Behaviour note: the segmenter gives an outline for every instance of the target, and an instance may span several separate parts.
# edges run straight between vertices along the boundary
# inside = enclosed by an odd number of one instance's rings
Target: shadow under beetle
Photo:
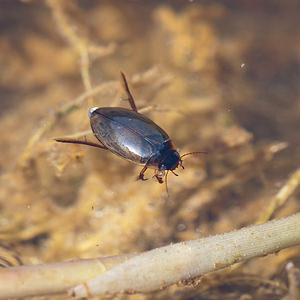
[[[91,127],[95,137],[99,140],[100,144],[91,143],[86,141],[80,141],[61,138],[55,140],[59,142],[83,144],[100,148],[104,150],[108,150],[117,155],[134,163],[145,165],[144,166],[136,179],[145,181],[144,174],[148,168],[154,168],[156,178],[159,183],[163,183],[163,179],[165,179],[167,190],[167,176],[170,170],[174,175],[179,176],[173,171],[179,166],[183,168],[182,157],[193,154],[205,153],[207,152],[191,152],[180,156],[173,142],[165,131],[156,124],[150,119],[142,114],[138,113],[136,105],[127,83],[125,75],[121,71],[121,82],[127,95],[127,98],[132,110],[119,107],[104,107],[100,108],[96,107],[89,110],[89,115]]]

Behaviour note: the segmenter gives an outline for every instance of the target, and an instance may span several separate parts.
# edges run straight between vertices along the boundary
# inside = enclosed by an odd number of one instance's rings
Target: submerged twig
[[[32,150],[36,144],[45,133],[51,129],[58,120],[75,109],[79,108],[83,101],[84,101],[91,96],[107,91],[111,91],[112,90],[117,91],[119,82],[117,81],[108,81],[88,91],[83,93],[73,100],[68,102],[53,114],[49,115],[43,122],[42,126],[38,128],[38,130],[32,135],[27,144],[18,161],[18,167],[24,167],[32,156]]]
[[[300,213],[280,220],[273,221],[260,225],[258,225],[227,233],[197,240],[180,243],[152,250],[141,254],[131,259],[95,278],[70,290],[70,294],[77,297],[81,297],[106,294],[147,292],[152,291],[166,287],[179,281],[189,279],[219,269],[227,267],[234,263],[246,260],[253,257],[265,255],[292,246],[300,244]]]
[[[63,35],[78,54],[80,58],[80,70],[82,79],[86,92],[74,100],[63,107],[56,113],[43,122],[42,126],[38,128],[38,129],[28,142],[24,151],[18,161],[18,166],[25,167],[32,155],[32,150],[41,137],[46,131],[50,130],[58,118],[66,114],[78,106],[83,100],[88,99],[89,101],[89,105],[91,108],[93,101],[93,96],[101,91],[105,87],[115,83],[108,82],[93,89],[92,86],[89,69],[90,63],[89,54],[93,54],[99,57],[108,55],[114,52],[116,48],[116,43],[111,43],[106,46],[95,45],[87,39],[79,36],[69,22],[63,10],[63,6],[61,1],[53,0],[47,0],[46,2],[50,8],[57,25]]]
[[[295,191],[300,184],[300,168],[293,173],[284,185],[270,202],[267,208],[263,213],[257,223],[260,224],[265,222],[269,220],[279,208],[281,208]]]
[[[65,292],[69,288],[81,282],[86,282],[70,290],[69,295],[81,297],[106,294],[148,292],[163,288],[180,281],[190,279],[218,269],[224,268],[237,262],[247,260],[253,257],[265,255],[289,247],[300,244],[300,213],[289,217],[223,234],[192,241],[188,241],[159,248],[131,257],[127,256],[119,256],[89,260],[81,260],[68,263],[61,263],[28,267],[19,267],[0,269],[0,299],[11,297],[21,297]]]
[[[289,262],[286,266],[286,270],[288,275],[289,286],[289,290],[288,294],[281,300],[295,300],[300,299],[300,269],[295,267],[295,265],[291,262]]]
[[[81,37],[77,34],[67,18],[62,5],[63,2],[55,0],[47,0],[47,5],[51,8],[53,16],[61,32],[71,45],[78,54],[80,58],[80,66],[82,81],[84,85],[86,91],[90,91],[92,88],[91,78],[89,70],[90,64],[89,54],[91,53],[98,56],[105,56],[110,54],[114,52],[116,48],[116,43],[111,43],[106,46],[102,46],[96,45],[92,43],[86,38]],[[93,99],[90,95],[89,102],[89,106],[93,106]]]
[[[137,254],[132,254],[128,255],[124,255],[91,259],[85,259],[61,263],[56,263],[32,266],[27,266],[7,268],[0,268],[0,299],[4,299],[12,297],[20,297],[63,293],[73,286],[83,281],[94,277],[110,269]]]

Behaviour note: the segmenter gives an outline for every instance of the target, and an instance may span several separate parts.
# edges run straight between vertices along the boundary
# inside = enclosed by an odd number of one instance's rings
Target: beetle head
[[[167,170],[171,170],[171,171],[177,168],[181,161],[181,159],[179,153],[175,150],[169,150],[167,153],[167,154],[163,160],[159,165],[159,170],[163,171]]]
[[[158,170],[156,172],[155,176],[157,179],[159,183],[163,183],[163,178],[165,178],[166,190],[168,195],[168,188],[167,179],[169,171],[171,171],[174,175],[179,176],[172,170],[174,170],[179,166],[183,169],[184,169],[183,162],[182,158],[189,155],[202,154],[207,154],[207,152],[192,152],[184,154],[180,156],[177,150],[168,150],[165,157],[162,161],[158,166]]]

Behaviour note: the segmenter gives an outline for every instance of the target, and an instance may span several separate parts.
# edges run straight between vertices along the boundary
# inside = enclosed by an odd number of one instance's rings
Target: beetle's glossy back
[[[117,107],[105,107],[91,110],[90,119],[92,130],[99,141],[112,152],[124,158],[136,163],[144,164],[152,157],[159,154],[163,148],[165,142],[169,140],[169,135],[151,120],[145,116],[131,110]]]

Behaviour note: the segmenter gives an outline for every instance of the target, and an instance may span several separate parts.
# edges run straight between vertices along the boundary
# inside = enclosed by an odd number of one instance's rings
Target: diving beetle
[[[100,148],[111,152],[121,157],[134,163],[144,165],[136,180],[146,180],[143,175],[148,168],[155,168],[155,177],[159,183],[163,183],[163,179],[165,179],[167,189],[167,176],[169,171],[178,176],[174,171],[178,166],[183,167],[182,157],[193,154],[205,153],[207,152],[192,152],[184,154],[180,156],[173,142],[165,131],[150,119],[137,111],[134,99],[129,89],[125,75],[121,71],[121,83],[127,95],[127,99],[130,105],[131,109],[127,109],[119,107],[95,107],[89,110],[89,115],[92,132],[101,144],[92,143],[85,141],[77,141],[61,138],[55,140],[59,142],[83,144]]]

